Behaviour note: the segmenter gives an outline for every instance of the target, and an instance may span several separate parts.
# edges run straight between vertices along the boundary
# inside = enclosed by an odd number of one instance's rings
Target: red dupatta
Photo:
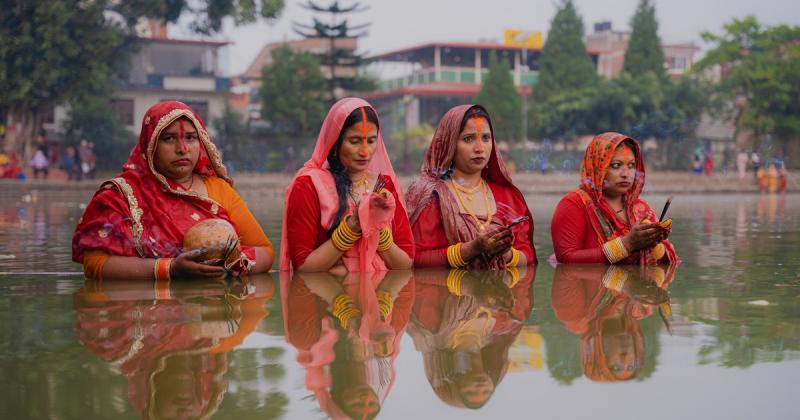
[[[201,146],[200,153],[194,172],[206,177],[220,177],[232,184],[218,152],[211,140],[204,124],[193,110],[185,104],[175,101],[165,101],[154,105],[145,113],[138,142],[123,167],[123,172],[111,180],[104,182],[91,200],[77,226],[73,238],[73,261],[82,263],[85,251],[100,251],[114,256],[163,257],[175,257],[182,251],[184,234],[199,221],[211,218],[222,218],[234,225],[225,209],[212,199],[184,189],[177,183],[158,172],[154,165],[156,145],[161,131],[180,118],[187,118],[197,130]],[[254,249],[247,247],[242,247],[249,259],[254,259]]]
[[[599,246],[612,239],[625,235],[630,231],[631,223],[639,223],[646,218],[652,222],[657,221],[657,216],[647,202],[640,197],[645,181],[645,169],[639,144],[636,140],[620,133],[606,132],[595,137],[587,147],[580,169],[581,183],[576,192],[583,202]],[[618,146],[627,140],[631,143],[636,161],[636,173],[632,186],[623,197],[623,204],[629,223],[618,217],[603,196],[605,175]],[[657,263],[651,249],[637,251],[623,261],[627,263],[637,263],[645,265]],[[665,250],[670,263],[677,263],[679,260],[671,243],[664,241]]]
[[[458,201],[447,186],[447,176],[450,172],[456,152],[463,118],[470,110],[477,109],[489,115],[488,111],[481,105],[459,105],[449,110],[441,119],[422,164],[420,176],[412,182],[408,190],[407,199],[411,225],[417,224],[420,214],[437,194],[446,238],[452,244],[471,241],[477,236],[478,230],[474,224],[466,222],[461,215]],[[521,192],[513,183],[495,143],[494,131],[489,120],[492,137],[492,148],[488,163],[481,173],[483,179],[509,188],[514,195],[518,195],[521,202],[525,202]],[[481,268],[498,269],[506,268],[501,254],[493,258],[486,268],[480,259],[475,259],[473,264],[480,264]],[[525,213],[529,218],[531,226],[529,239],[534,255],[534,260],[530,262],[536,264],[535,248],[533,246],[533,217],[526,205]]]

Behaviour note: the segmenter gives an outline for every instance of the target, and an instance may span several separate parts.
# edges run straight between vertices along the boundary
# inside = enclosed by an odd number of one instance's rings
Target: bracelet
[[[392,246],[394,244],[393,239],[392,231],[388,228],[382,228],[379,234],[379,240],[377,250],[379,252],[385,252],[389,250]]]
[[[463,259],[461,255],[461,249],[462,243],[460,242],[450,246],[447,249],[447,257],[449,265],[453,268],[458,268],[466,266],[467,264]]]
[[[388,318],[392,311],[394,302],[389,292],[385,291],[377,291],[376,295],[378,303],[378,307],[381,319],[384,321]]]
[[[155,260],[154,269],[154,278],[156,282],[163,281],[167,282],[171,281],[170,268],[173,258],[159,258]]]
[[[519,265],[520,257],[520,252],[514,248],[513,247],[509,250],[511,250],[512,256],[510,260],[504,265],[507,267],[515,267]]]
[[[624,244],[621,237],[618,237],[603,244],[602,249],[604,254],[610,263],[615,263],[624,259],[628,257],[629,253]]]
[[[357,234],[350,229],[347,225],[347,221],[350,217],[349,215],[343,218],[331,236],[331,240],[333,244],[339,251],[344,252],[350,249],[361,236],[361,234]]]
[[[449,292],[457,296],[462,296],[461,287],[461,282],[464,276],[467,272],[466,270],[456,269],[451,269],[448,274],[446,283]]]

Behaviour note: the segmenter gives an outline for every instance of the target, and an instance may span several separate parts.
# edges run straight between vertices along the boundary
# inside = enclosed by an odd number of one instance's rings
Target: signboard
[[[534,49],[541,49],[543,46],[543,41],[542,32],[538,31],[531,31],[508,29],[504,31],[504,46],[523,47]]]

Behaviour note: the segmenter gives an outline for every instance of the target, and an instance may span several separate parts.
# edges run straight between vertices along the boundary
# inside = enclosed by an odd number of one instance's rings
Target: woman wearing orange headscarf
[[[462,267],[500,269],[537,263],[533,239],[533,219],[522,194],[513,184],[495,143],[490,117],[485,108],[479,105],[460,105],[449,110],[440,121],[422,165],[421,174],[408,188],[408,200],[411,226],[414,234],[416,253],[414,263],[416,267]],[[521,223],[512,229],[510,225],[515,219]]]
[[[581,167],[581,184],[577,190],[566,195],[558,204],[553,216],[551,231],[556,259],[562,263],[602,263],[653,264],[661,262],[675,263],[679,262],[673,246],[666,238],[671,231],[671,219],[658,223],[657,217],[647,202],[640,198],[645,180],[645,169],[638,142],[622,134],[609,132],[596,136],[587,147]]]
[[[406,269],[412,267],[413,242],[405,209],[405,204],[380,133],[377,112],[370,104],[360,98],[344,98],[333,105],[324,121],[312,156],[298,172],[287,189],[282,234],[280,270],[295,270],[308,272],[329,271],[384,271],[388,269]]]
[[[123,173],[104,183],[89,203],[75,230],[72,249],[74,262],[83,263],[85,275],[91,278],[112,278],[168,280],[173,276],[196,277],[220,277],[228,271],[257,273],[269,270],[275,257],[271,243],[237,192],[203,123],[192,109],[181,102],[165,101],[154,105],[145,113],[138,143],[123,166]],[[230,242],[221,261],[210,262],[202,249],[184,250],[184,238],[190,230],[201,223],[226,227]]]

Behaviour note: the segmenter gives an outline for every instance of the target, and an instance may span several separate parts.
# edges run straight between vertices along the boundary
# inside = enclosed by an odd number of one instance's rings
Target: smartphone
[[[514,219],[505,227],[510,228],[528,220],[529,220],[529,217],[527,216],[522,216]]]

